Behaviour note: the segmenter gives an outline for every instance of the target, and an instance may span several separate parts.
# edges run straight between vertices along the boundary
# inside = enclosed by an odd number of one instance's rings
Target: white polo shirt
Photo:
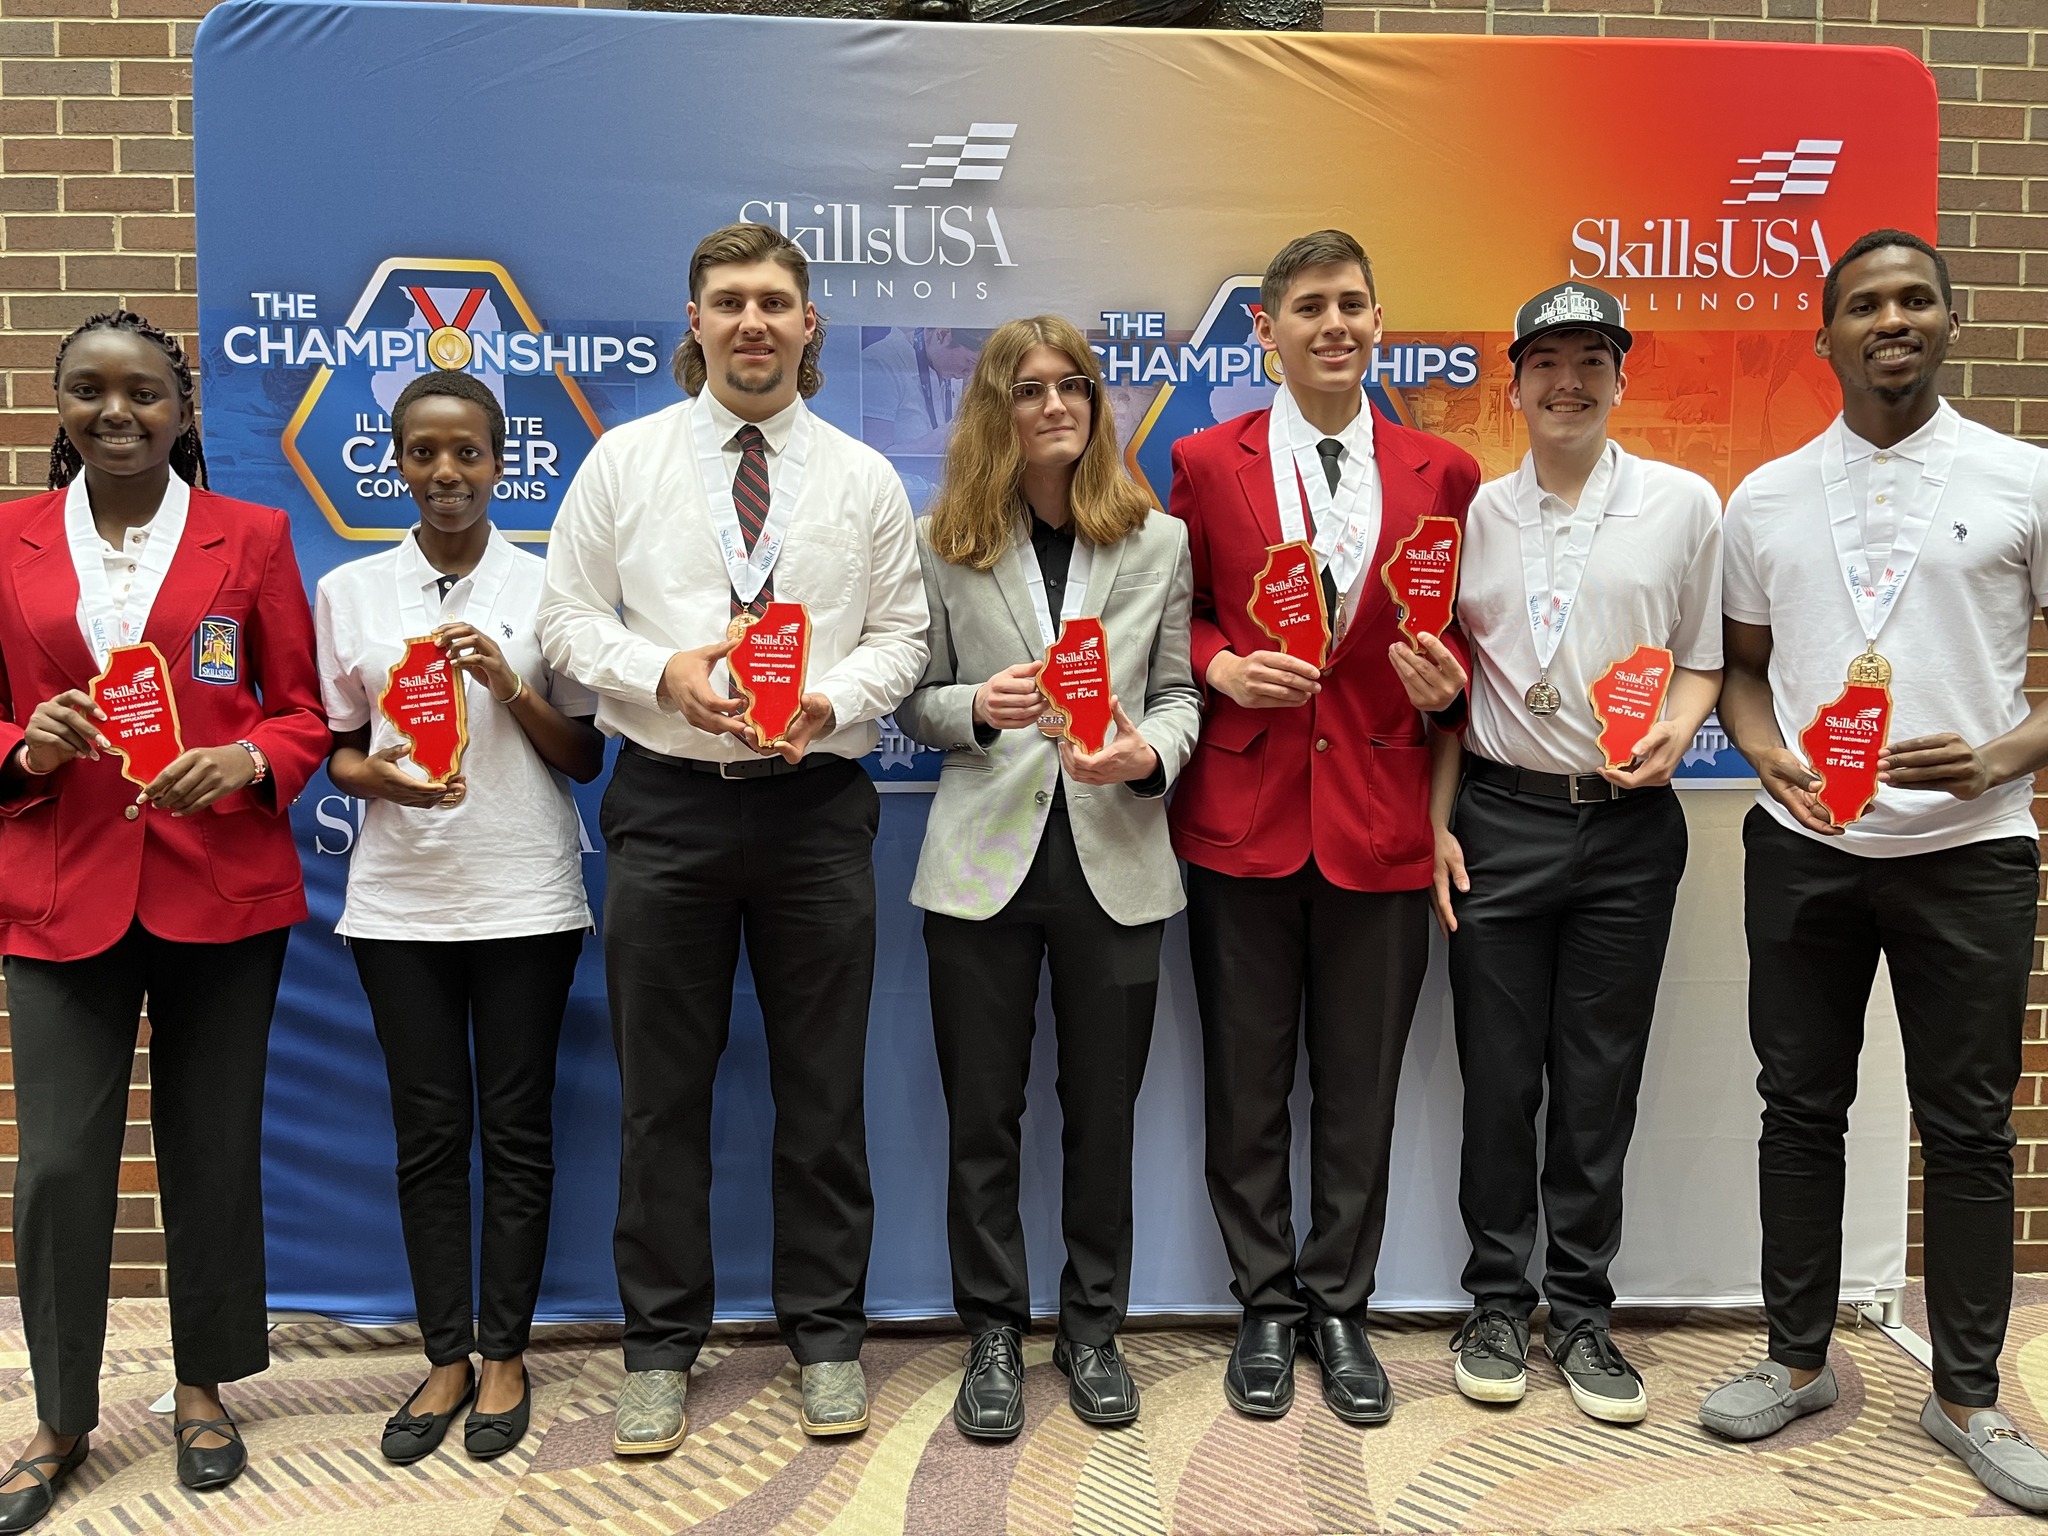
[[[1944,401],[1931,422],[1892,448],[1880,450],[1850,432],[1840,416],[1813,442],[1752,472],[1728,502],[1723,606],[1730,620],[1771,627],[1773,646],[1768,673],[1780,734],[1792,750],[1821,707],[1840,694],[1849,662],[1867,645],[1835,550],[1822,475],[1823,443],[1838,434],[1866,542],[1888,548],[1899,517],[1927,492],[1920,475],[1943,432],[1955,433],[1954,460],[1919,555],[1875,644],[1892,666],[1890,741],[1951,731],[1978,747],[2015,728],[2029,713],[2024,688],[2031,616],[2048,602],[2048,454],[1962,417]],[[1881,787],[1868,811],[1830,843],[1856,855],[1887,857],[1930,852],[1999,837],[2034,836],[2031,775],[1966,802],[1944,792]],[[1815,839],[1765,794],[1758,802],[1785,826]]]
[[[351,858],[344,913],[335,930],[345,937],[441,941],[496,939],[587,928],[591,918],[582,878],[578,820],[566,779],[545,764],[508,708],[494,701],[482,681],[463,675],[470,740],[461,762],[468,793],[454,808],[414,808],[379,799],[370,802]],[[337,567],[318,582],[315,610],[319,666],[329,725],[337,734],[370,725],[372,753],[404,740],[375,705],[408,639],[426,635],[443,622],[464,620],[492,638],[527,685],[566,715],[589,717],[597,710],[594,695],[548,667],[540,653],[535,623],[544,585],[544,561],[513,546],[493,529],[479,566],[442,597],[437,573],[410,534],[392,549]]]
[[[1563,701],[1557,713],[1541,717],[1528,710],[1524,695],[1542,674],[1528,612],[1519,517],[1540,518],[1551,580],[1568,538],[1574,509],[1540,487],[1529,454],[1515,472],[1481,486],[1467,512],[1456,613],[1474,652],[1466,747],[1481,757],[1535,771],[1574,774],[1597,772],[1604,760],[1589,688],[1600,675],[1643,643],[1669,649],[1677,666],[1706,672],[1721,668],[1721,506],[1712,484],[1692,472],[1632,455],[1611,441],[1580,499],[1599,498],[1603,508],[1576,600],[1548,674]]]

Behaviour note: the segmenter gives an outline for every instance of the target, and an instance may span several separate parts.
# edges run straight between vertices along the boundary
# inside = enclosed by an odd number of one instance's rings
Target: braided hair
[[[191,403],[194,391],[191,369],[180,341],[135,312],[119,309],[92,316],[62,340],[53,367],[53,388],[60,382],[64,356],[71,344],[85,334],[100,331],[128,332],[151,342],[164,353],[174,375],[181,400]],[[196,418],[171,446],[170,466],[187,484],[204,489],[207,485],[206,464]],[[50,451],[47,487],[53,490],[67,487],[85,465],[60,423]]]

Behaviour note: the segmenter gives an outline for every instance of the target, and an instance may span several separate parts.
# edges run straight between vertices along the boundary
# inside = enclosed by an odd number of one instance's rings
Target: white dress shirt
[[[710,761],[753,761],[757,755],[731,734],[699,732],[657,692],[672,655],[721,642],[731,616],[731,586],[698,472],[690,413],[707,410],[718,431],[727,472],[736,473],[741,453],[730,441],[742,423],[706,389],[701,395],[605,432],[579,469],[554,523],[547,559],[547,589],[539,620],[541,644],[550,661],[599,694],[598,725],[655,752]],[[835,729],[810,749],[858,759],[878,742],[877,722],[917,685],[927,659],[928,617],[910,504],[896,473],[881,455],[813,415],[808,462],[771,580],[775,599],[805,603],[812,623],[805,691],[825,695],[834,709]],[[789,440],[802,402],[762,423],[773,509]],[[722,663],[713,672],[713,686],[723,692],[726,674]]]
[[[1362,545],[1368,553],[1358,573],[1342,594],[1343,621],[1347,626],[1355,616],[1360,596],[1369,580],[1378,579],[1373,556],[1378,547],[1381,524],[1381,493],[1374,449],[1371,408],[1361,395],[1360,409],[1339,433],[1327,434],[1307,421],[1289,389],[1280,388],[1273,408],[1283,421],[1290,445],[1316,454],[1318,444],[1332,434],[1344,448],[1339,457],[1340,476],[1337,496],[1342,497],[1357,489],[1368,532]],[[1319,460],[1315,472],[1322,474]]]
[[[1612,442],[1579,499],[1599,498],[1603,511],[1585,566],[1578,595],[1548,673],[1563,702],[1556,714],[1538,717],[1527,708],[1525,693],[1541,674],[1527,603],[1517,510],[1541,517],[1549,569],[1554,573],[1574,516],[1572,507],[1540,486],[1530,454],[1513,473],[1482,485],[1467,512],[1457,603],[1458,618],[1474,650],[1466,746],[1477,756],[1540,772],[1579,774],[1596,772],[1604,761],[1589,687],[1599,676],[1643,643],[1672,650],[1676,666],[1702,671],[1722,668],[1721,504],[1713,485],[1694,473],[1632,455]]]
[[[587,928],[591,922],[582,876],[578,818],[566,780],[544,762],[507,706],[494,701],[486,684],[464,673],[463,682],[469,741],[460,766],[468,792],[453,808],[417,808],[372,799],[351,855],[344,911],[335,931],[345,937],[442,941],[501,939]],[[338,733],[369,727],[372,753],[404,742],[376,704],[409,639],[425,636],[442,623],[462,619],[489,636],[527,686],[569,717],[590,717],[596,702],[584,689],[543,662],[533,626],[544,583],[544,563],[493,532],[478,566],[441,595],[440,576],[409,535],[393,548],[332,569],[317,585],[315,616],[321,686],[330,727]]]
[[[1811,443],[1754,471],[1729,499],[1725,540],[1724,608],[1727,617],[1773,631],[1768,673],[1780,734],[1793,751],[1820,708],[1841,694],[1849,662],[1867,646],[1833,542],[1822,470],[1823,445],[1834,434],[1843,446],[1852,500],[1880,570],[1903,512],[1924,494],[1921,473],[1938,432],[1957,433],[1954,462],[1915,563],[1875,645],[1892,666],[1890,741],[1952,731],[1978,747],[2016,727],[2029,713],[2024,688],[2032,613],[2048,604],[2048,454],[1962,417],[1944,401],[1934,419],[1902,443],[1881,451],[1852,434],[1840,417]],[[1882,786],[1864,815],[1828,844],[1853,854],[1883,857],[1931,852],[1998,837],[2035,835],[2031,776],[1992,789],[1968,802],[1941,791]],[[1785,826],[1817,840],[1766,795],[1758,803]]]

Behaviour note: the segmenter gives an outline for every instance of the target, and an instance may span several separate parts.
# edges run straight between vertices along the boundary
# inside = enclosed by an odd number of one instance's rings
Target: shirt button
[[[132,822],[138,819],[140,815],[140,807],[134,804],[130,804],[123,810],[125,819]]]
[[[1875,456],[1875,462],[1879,464],[1885,464],[1889,462],[1889,455],[1884,453],[1880,453]]]
[[[1329,749],[1330,743],[1326,738],[1319,738],[1315,743],[1315,750],[1318,752],[1325,752]]]
[[[1887,501],[1887,497],[1883,494],[1878,494],[1875,499],[1878,504],[1885,504]]]
[[[1035,794],[1034,799],[1037,804],[1042,806],[1048,804],[1050,799],[1049,793],[1044,791],[1040,791]]]

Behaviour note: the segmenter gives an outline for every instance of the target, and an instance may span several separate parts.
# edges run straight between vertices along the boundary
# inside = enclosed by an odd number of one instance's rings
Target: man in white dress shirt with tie
[[[1769,1357],[1703,1400],[1700,1421],[1730,1439],[1758,1440],[1838,1400],[1828,1352],[1839,1301],[1846,1119],[1855,1094],[1865,1012],[1880,953],[1887,958],[1925,1166],[1925,1272],[1934,1379],[1919,1422],[1991,1491],[2026,1510],[2048,1510],[2048,1461],[1997,1406],[2013,1276],[2013,1108],[2037,921],[2039,855],[2031,781],[2048,759],[2048,708],[2024,696],[2032,611],[2048,604],[2048,455],[1959,415],[1939,394],[1939,371],[1960,331],[1946,263],[1923,238],[1888,228],[1854,240],[1826,276],[1816,352],[1832,364],[1844,410],[1812,443],[1751,473],[1729,500],[1724,544],[1725,684],[1720,717],[1763,785],[1744,827],[1750,1035],[1761,1066],[1760,1211]],[[1815,775],[1818,734],[1877,718],[1876,797],[1854,815],[1868,785],[1831,815],[1838,790]],[[1852,681],[1862,690],[1849,708],[1835,708]],[[1868,750],[1835,748],[1836,763]]]
[[[764,1018],[775,1106],[773,1291],[778,1323],[803,1372],[803,1429],[814,1436],[854,1433],[868,1422],[859,1358],[873,1217],[862,1102],[866,1027],[874,961],[875,900],[871,856],[879,799],[858,760],[877,744],[877,722],[914,688],[927,662],[927,612],[908,497],[884,458],[808,412],[823,338],[801,250],[769,226],[740,223],[707,235],[690,261],[690,333],[677,352],[677,378],[695,397],[607,432],[577,474],[554,525],[539,631],[549,662],[599,693],[599,725],[624,741],[600,820],[608,851],[604,954],[623,1093],[622,1193],[614,1246],[624,1312],[625,1380],[614,1426],[619,1454],[661,1454],[683,1440],[685,1380],[712,1320],[714,1285],[709,1208],[711,1085],[727,1035],[738,949],[744,937]],[[760,751],[725,675],[728,622],[772,599],[805,603],[812,624],[801,717],[775,749]]]

